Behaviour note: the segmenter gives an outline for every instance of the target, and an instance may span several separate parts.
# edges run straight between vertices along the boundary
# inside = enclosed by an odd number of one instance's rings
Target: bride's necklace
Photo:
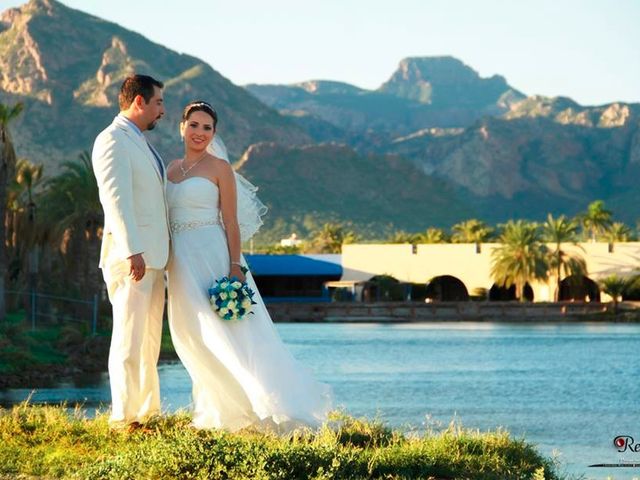
[[[183,177],[187,177],[186,176],[190,170],[191,170],[203,160],[207,153],[207,151],[205,151],[199,158],[189,167],[185,169],[184,167],[185,159],[186,161],[186,156],[184,157],[179,165]]]

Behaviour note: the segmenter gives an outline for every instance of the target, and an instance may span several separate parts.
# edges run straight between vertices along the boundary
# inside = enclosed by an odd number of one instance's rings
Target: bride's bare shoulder
[[[224,164],[228,164],[229,162],[216,156],[212,154],[209,154],[210,160],[215,163],[218,164],[222,163]]]
[[[177,159],[172,160],[167,164],[166,168],[168,169],[172,169],[171,168],[176,166],[181,159],[179,158]]]
[[[218,184],[226,182],[226,179],[232,178],[233,170],[230,164],[225,160],[217,157],[211,154],[208,154],[205,168],[209,176],[216,179],[216,183]]]
[[[217,170],[221,171],[232,170],[232,168],[229,162],[225,160],[215,156],[216,155],[209,154],[209,162],[212,167]]]

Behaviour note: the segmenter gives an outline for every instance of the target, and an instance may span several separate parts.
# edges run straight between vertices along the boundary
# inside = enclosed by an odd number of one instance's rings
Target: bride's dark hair
[[[198,100],[198,101],[189,102],[183,111],[182,118],[182,122],[187,121],[191,114],[196,111],[201,111],[206,113],[212,117],[213,121],[213,125],[214,129],[216,129],[218,118],[217,114],[214,108],[207,102]]]

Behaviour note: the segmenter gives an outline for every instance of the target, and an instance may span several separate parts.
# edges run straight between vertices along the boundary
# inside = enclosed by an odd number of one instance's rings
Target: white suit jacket
[[[98,183],[100,200],[104,211],[104,228],[100,259],[100,268],[114,264],[135,254],[142,253],[147,268],[164,269],[168,261],[170,237],[169,229],[168,210],[165,197],[166,178],[165,169],[161,172],[155,157],[143,136],[136,132],[128,122],[117,115],[112,124],[100,133],[95,140],[92,156],[93,169]]]

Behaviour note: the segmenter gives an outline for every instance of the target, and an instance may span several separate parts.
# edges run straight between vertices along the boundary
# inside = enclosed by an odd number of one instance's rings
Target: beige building
[[[343,281],[360,281],[367,280],[376,275],[388,274],[403,282],[429,284],[431,295],[440,300],[461,300],[465,295],[488,295],[490,299],[505,300],[512,298],[513,292],[494,284],[490,276],[492,252],[500,244],[487,243],[479,245],[469,244],[345,244],[342,248]],[[563,279],[561,290],[561,300],[610,300],[605,294],[600,294],[596,282],[602,278],[612,274],[627,276],[637,273],[640,266],[640,242],[622,243],[581,243],[577,246],[568,244],[562,246],[563,250],[581,255],[587,263],[587,279]],[[553,301],[556,281],[550,276],[548,283],[532,283],[524,294],[535,301]]]

